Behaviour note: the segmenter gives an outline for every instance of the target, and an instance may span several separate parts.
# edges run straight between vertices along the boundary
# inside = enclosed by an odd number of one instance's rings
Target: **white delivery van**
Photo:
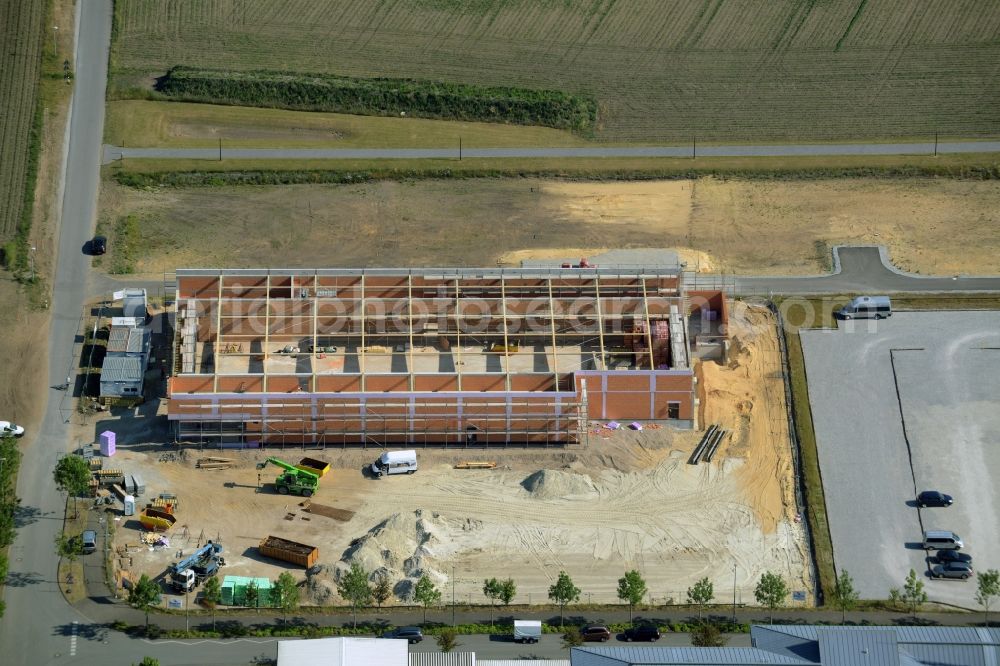
[[[418,469],[416,454],[415,450],[406,450],[402,451],[388,451],[383,453],[371,466],[371,471],[377,478],[387,474],[412,474]]]
[[[842,319],[863,318],[870,318],[881,319],[891,316],[892,312],[890,299],[886,296],[860,296],[855,298],[849,303],[841,308],[837,313]]]
[[[542,625],[541,621],[514,620],[514,642],[525,643],[537,643],[542,635]]]

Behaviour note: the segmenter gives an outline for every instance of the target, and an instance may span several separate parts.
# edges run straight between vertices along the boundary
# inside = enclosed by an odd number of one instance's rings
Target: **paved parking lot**
[[[1000,483],[995,478],[1000,472],[1000,312],[897,312],[889,320],[840,322],[837,329],[801,331],[813,418],[837,569],[849,570],[863,598],[886,598],[890,587],[901,587],[910,567],[926,575],[929,563],[919,545],[923,529],[950,529],[962,536],[976,570],[1000,567]],[[975,582],[926,580],[929,599],[975,608]],[[912,501],[917,491],[933,488],[956,496],[951,508],[917,509]]]

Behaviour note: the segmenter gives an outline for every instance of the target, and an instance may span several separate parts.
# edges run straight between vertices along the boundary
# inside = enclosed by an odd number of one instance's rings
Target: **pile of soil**
[[[539,499],[563,499],[592,498],[599,494],[595,485],[589,477],[579,474],[557,470],[542,469],[532,474],[522,481],[521,486],[530,493],[532,497]]]

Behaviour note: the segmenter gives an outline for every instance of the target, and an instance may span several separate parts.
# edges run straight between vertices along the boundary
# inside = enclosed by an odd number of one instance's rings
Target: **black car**
[[[419,627],[411,626],[406,626],[397,628],[383,634],[381,638],[398,639],[403,639],[407,640],[409,644],[413,644],[420,643],[423,639],[422,631]]]
[[[654,642],[660,639],[661,634],[657,627],[651,624],[643,624],[627,629],[624,633],[624,637],[626,641],[643,641]]]
[[[921,507],[947,507],[953,504],[953,500],[952,496],[936,491],[922,491],[917,497],[917,504]]]
[[[956,550],[940,550],[936,553],[935,558],[938,563],[958,562],[971,564],[972,560],[972,555]]]
[[[90,250],[92,255],[104,255],[107,251],[107,240],[105,236],[98,235],[93,238],[90,243]]]
[[[604,642],[609,640],[611,636],[611,632],[606,626],[598,625],[585,626],[581,631],[581,636],[584,641],[599,641]]]

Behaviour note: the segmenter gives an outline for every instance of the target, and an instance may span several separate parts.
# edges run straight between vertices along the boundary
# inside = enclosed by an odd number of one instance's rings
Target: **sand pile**
[[[582,499],[596,497],[599,493],[594,483],[589,477],[579,474],[557,470],[544,469],[531,474],[522,481],[521,486],[530,493],[532,497],[545,500],[552,499]]]
[[[441,528],[433,522],[437,515],[427,516],[423,510],[419,509],[409,513],[395,513],[371,529],[363,536],[353,541],[336,566],[336,576],[337,580],[356,562],[370,573],[372,580],[382,572],[395,582],[394,593],[402,599],[408,599],[412,592],[412,587],[422,576],[427,575],[435,584],[440,585],[446,580],[445,576],[432,567],[436,560],[435,551],[441,540],[438,535]]]

